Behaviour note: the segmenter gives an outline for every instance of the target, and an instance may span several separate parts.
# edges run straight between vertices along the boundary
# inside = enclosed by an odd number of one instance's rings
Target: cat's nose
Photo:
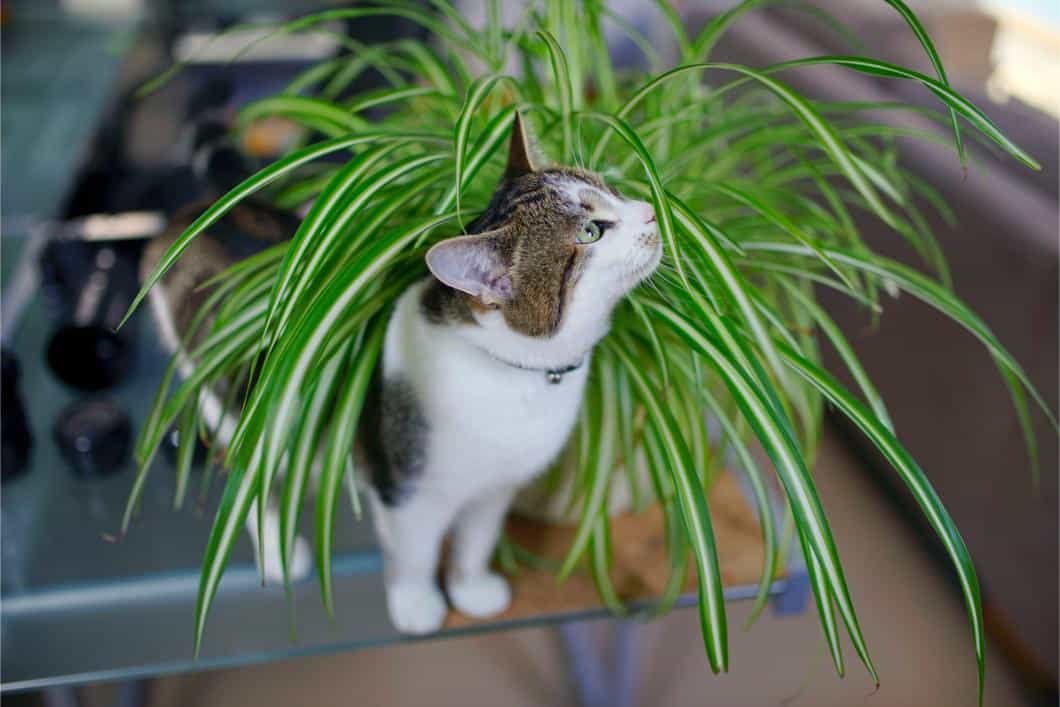
[[[647,202],[639,201],[635,203],[635,209],[636,218],[640,219],[645,224],[650,224],[656,222],[656,217],[653,205]]]

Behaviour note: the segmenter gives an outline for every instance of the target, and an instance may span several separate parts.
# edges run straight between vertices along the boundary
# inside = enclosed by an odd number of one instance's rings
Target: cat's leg
[[[502,523],[515,493],[515,488],[506,488],[471,501],[457,517],[453,531],[451,560],[446,580],[448,594],[455,608],[462,613],[475,618],[484,618],[503,612],[510,605],[511,595],[509,584],[503,576],[490,570],[490,560],[500,535]]]
[[[444,597],[435,580],[442,540],[451,520],[450,505],[441,501],[434,501],[425,495],[415,495],[394,506],[384,506],[373,489],[368,495],[372,503],[373,515],[384,558],[384,580],[388,611],[395,628],[404,633],[423,634],[439,630],[448,612]]]
[[[284,579],[282,558],[279,544],[280,532],[279,511],[273,498],[267,501],[261,529],[265,537],[259,535],[258,510],[258,500],[254,499],[250,507],[245,524],[253,545],[256,559],[261,556],[261,543],[264,542],[263,565],[260,569],[265,582],[282,583]],[[299,535],[295,535],[294,543],[290,553],[289,577],[292,582],[302,579],[309,575],[312,565],[312,552],[308,542]]]

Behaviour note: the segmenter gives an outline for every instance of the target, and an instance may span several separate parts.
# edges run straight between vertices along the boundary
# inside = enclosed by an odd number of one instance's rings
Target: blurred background
[[[116,335],[110,331],[137,288],[136,261],[141,244],[177,207],[227,187],[297,139],[282,121],[263,124],[234,145],[224,135],[237,106],[280,89],[308,63],[334,53],[340,40],[324,35],[264,43],[232,65],[227,60],[251,35],[216,39],[219,32],[241,22],[276,22],[340,3],[254,0],[5,0],[0,6],[2,161],[0,243],[3,295],[3,446],[0,527],[0,634],[5,687],[15,671],[44,677],[39,656],[103,654],[136,633],[145,646],[171,632],[190,633],[190,614],[156,611],[133,623],[120,595],[106,609],[107,622],[86,622],[93,603],[68,588],[120,581],[197,565],[209,519],[161,511],[151,533],[129,538],[101,565],[96,559],[103,529],[113,530],[133,474],[128,449],[164,365],[146,317]],[[695,611],[680,610],[638,631],[631,705],[974,705],[974,660],[967,622],[947,561],[895,475],[838,420],[831,420],[815,474],[883,682],[878,692],[855,666],[842,681],[832,671],[814,611],[768,613],[748,633],[739,629],[748,607],[731,606],[731,673],[714,678],[706,667]],[[847,302],[823,295],[889,405],[902,440],[925,469],[967,540],[983,585],[989,643],[986,705],[1056,705],[1058,675],[1058,439],[1037,416],[1042,475],[1035,486],[1011,404],[990,359],[973,338],[908,297],[891,301],[879,328]],[[967,174],[947,149],[918,141],[903,156],[909,168],[942,191],[958,223],[930,222],[952,267],[956,292],[988,323],[1056,410],[1058,385],[1058,173],[1060,97],[1060,5],[1034,0],[910,0],[936,43],[952,82],[1044,166],[1037,174],[975,147]],[[263,663],[239,639],[258,630],[263,614],[246,610],[211,634],[249,665],[186,673],[176,664],[152,674],[100,674],[101,682],[71,689],[29,682],[0,696],[4,705],[166,705],[435,704],[578,705],[569,661],[553,626],[323,654],[304,645],[285,660]],[[735,25],[715,56],[756,66],[805,55],[849,53],[853,35],[866,53],[931,73],[923,52],[897,13],[883,0],[819,0],[847,30],[792,1],[751,14]],[[933,97],[913,86],[817,68],[788,77],[801,92],[826,100],[895,100],[930,105]],[[334,24],[333,33],[368,43],[418,34],[416,26],[386,18]],[[666,29],[651,3],[623,0],[610,4],[666,50]],[[878,252],[919,265],[893,234],[866,221],[864,239]],[[692,30],[734,3],[689,0],[675,3]],[[98,627],[59,642],[32,616],[47,609],[54,620]],[[189,68],[149,97],[136,96],[143,83],[181,59]],[[168,508],[173,480],[163,479],[152,502]],[[137,588],[155,598],[173,588],[161,583]],[[485,15],[481,2],[460,2],[472,17]],[[609,622],[595,623],[603,651]],[[372,542],[357,536],[346,550]]]

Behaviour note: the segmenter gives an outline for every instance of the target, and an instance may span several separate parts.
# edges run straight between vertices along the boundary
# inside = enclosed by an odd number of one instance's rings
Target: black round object
[[[70,465],[72,473],[81,478],[99,478],[109,476],[122,471],[128,459],[132,434],[130,419],[124,409],[111,400],[98,398],[76,401],[64,408],[55,421],[53,429],[54,440],[62,456]]]
[[[223,71],[206,77],[191,95],[187,102],[185,114],[187,120],[195,120],[204,114],[213,111],[223,110],[231,100],[235,92],[235,87],[230,71]]]
[[[56,320],[56,328],[48,342],[45,357],[51,370],[60,380],[80,390],[97,391],[113,386],[129,374],[134,367],[136,342],[134,319],[117,331],[124,315],[139,289],[138,268],[139,251],[130,244],[98,243],[56,239],[46,246],[41,258],[42,290]]]
[[[0,394],[0,437],[2,441],[2,458],[0,458],[0,479],[7,481],[21,475],[26,471],[32,446],[32,437],[18,386],[19,370],[17,358],[5,349],[2,353],[2,388]]]
[[[174,425],[167,430],[161,445],[164,454],[170,465],[176,467],[180,445],[180,432],[178,426]],[[209,450],[202,440],[201,436],[195,434],[194,448],[192,455],[192,468],[201,468],[205,464]]]
[[[106,389],[116,384],[127,374],[132,362],[130,347],[127,341],[102,325],[67,325],[58,329],[49,342],[46,354],[50,369],[64,382],[80,390],[97,391]]]
[[[226,192],[232,189],[253,172],[242,152],[234,145],[224,142],[220,142],[203,148],[206,154],[205,179],[212,188],[220,192]]]

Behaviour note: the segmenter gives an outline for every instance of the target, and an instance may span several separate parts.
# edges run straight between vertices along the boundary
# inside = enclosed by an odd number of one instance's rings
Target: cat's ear
[[[433,246],[426,254],[426,263],[432,274],[445,285],[469,294],[489,306],[502,304],[512,298],[512,283],[497,240],[503,233],[503,229],[484,233],[447,239]]]
[[[516,178],[535,171],[532,159],[530,142],[524,122],[519,111],[516,110],[510,139],[508,160],[504,175],[506,179]]]

